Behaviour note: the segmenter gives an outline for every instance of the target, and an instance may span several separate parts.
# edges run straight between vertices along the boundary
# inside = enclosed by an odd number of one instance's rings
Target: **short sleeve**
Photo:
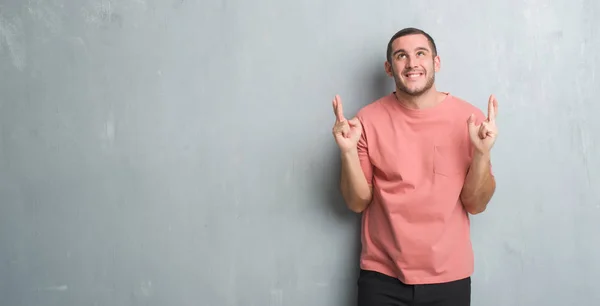
[[[365,130],[365,124],[362,118],[358,118],[361,123],[362,128],[362,132],[359,140],[357,145],[357,149],[360,162],[362,170],[365,176],[367,182],[369,186],[372,186],[373,171],[373,167],[369,157],[368,145],[367,140],[367,136]]]

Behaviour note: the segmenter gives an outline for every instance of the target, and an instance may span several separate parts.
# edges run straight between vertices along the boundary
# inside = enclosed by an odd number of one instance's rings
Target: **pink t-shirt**
[[[470,236],[470,224],[468,214],[462,206],[460,195],[471,160],[471,145],[468,133],[467,118],[475,113],[477,124],[485,119],[484,114],[476,107],[447,93],[444,101],[434,107],[426,109],[410,109],[401,105],[392,93],[362,108],[357,115],[363,126],[363,132],[358,147],[362,169],[369,184],[373,186],[373,200],[363,213],[361,234],[362,248],[360,263],[362,269],[373,270],[399,279],[405,284],[422,284],[447,282],[471,276],[474,269],[474,259]]]

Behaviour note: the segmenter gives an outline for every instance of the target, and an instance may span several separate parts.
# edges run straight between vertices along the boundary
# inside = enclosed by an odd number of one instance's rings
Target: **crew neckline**
[[[411,115],[425,115],[434,112],[442,111],[445,106],[452,97],[451,93],[442,91],[441,93],[447,95],[436,105],[428,108],[418,109],[410,108],[401,103],[395,95],[396,91],[392,91],[389,95],[390,99],[388,100],[394,105],[400,109],[404,112]]]

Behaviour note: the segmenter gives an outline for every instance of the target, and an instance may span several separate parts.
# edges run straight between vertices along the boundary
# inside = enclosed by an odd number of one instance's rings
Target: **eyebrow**
[[[416,50],[419,51],[425,51],[429,52],[431,51],[427,48],[423,47],[417,47]],[[392,54],[395,55],[402,52],[406,53],[407,51],[403,49],[398,49],[400,50],[397,50]]]

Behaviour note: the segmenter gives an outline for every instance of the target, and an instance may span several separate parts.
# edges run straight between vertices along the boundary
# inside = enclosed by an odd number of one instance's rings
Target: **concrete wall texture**
[[[472,217],[472,233],[477,269],[473,277],[473,305],[499,306],[536,305],[599,305],[600,245],[595,237],[600,228],[600,121],[599,84],[600,36],[592,30],[600,28],[600,2],[589,0],[483,1],[353,1],[32,0],[0,0],[0,304],[8,306],[145,305],[314,305],[354,305],[358,267],[359,217],[346,209],[338,190],[339,155],[330,131],[334,121],[330,99],[340,93],[348,116],[394,88],[383,69],[387,41],[398,29],[413,25],[431,33],[438,44],[443,67],[437,76],[438,88],[470,101],[485,111],[489,94],[498,96],[500,136],[493,150],[494,169],[499,189],[485,214]]]

